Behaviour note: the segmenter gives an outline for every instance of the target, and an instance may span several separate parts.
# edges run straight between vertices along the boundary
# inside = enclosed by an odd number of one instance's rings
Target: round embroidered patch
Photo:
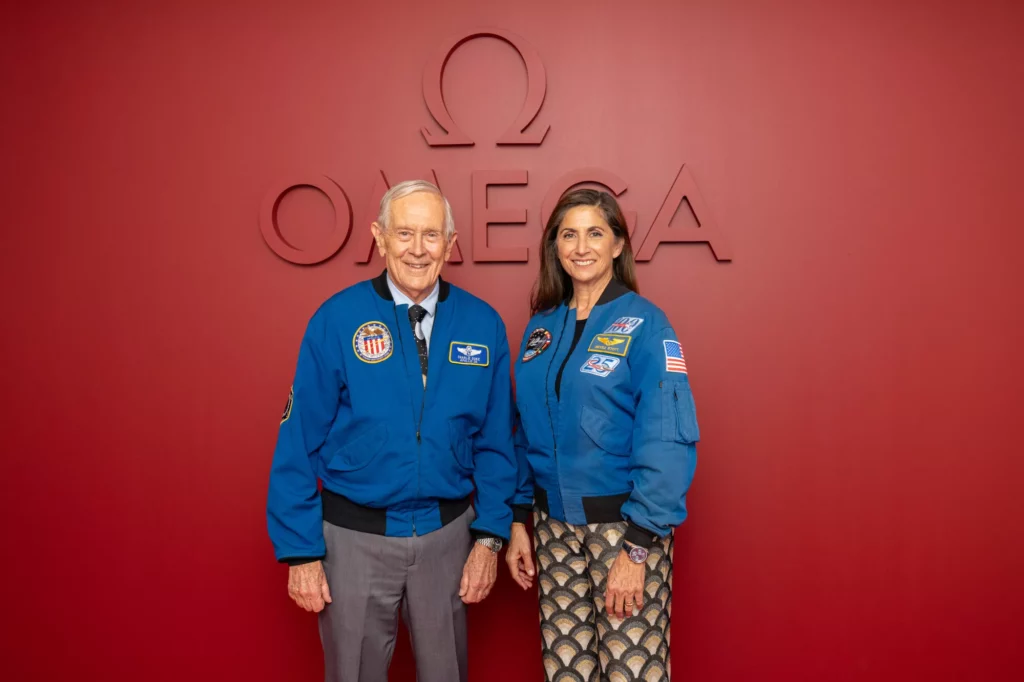
[[[384,323],[377,321],[371,321],[360,326],[353,337],[353,345],[355,353],[360,360],[371,364],[385,361],[393,352],[393,339],[388,329]]]
[[[552,338],[550,331],[542,328],[538,328],[531,332],[528,338],[525,351],[522,360],[524,362],[529,361],[541,353],[548,347],[551,342]]]

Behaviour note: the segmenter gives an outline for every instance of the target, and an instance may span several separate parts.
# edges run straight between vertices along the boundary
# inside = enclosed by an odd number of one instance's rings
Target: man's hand
[[[634,609],[639,612],[643,604],[646,563],[636,564],[629,560],[627,553],[623,549],[618,555],[609,571],[606,584],[605,601],[605,607],[609,616],[621,619],[633,615]]]
[[[506,561],[513,580],[524,590],[532,588],[534,573],[533,550],[531,540],[524,524],[520,523],[513,523],[512,526],[510,542],[506,554]]]
[[[317,560],[309,563],[289,567],[288,588],[288,594],[298,605],[307,611],[318,612],[324,609],[326,603],[331,603],[332,599],[321,561]]]
[[[487,597],[493,586],[497,575],[497,554],[482,544],[474,543],[474,546],[465,564],[460,586],[459,595],[464,603],[468,604],[481,602]]]

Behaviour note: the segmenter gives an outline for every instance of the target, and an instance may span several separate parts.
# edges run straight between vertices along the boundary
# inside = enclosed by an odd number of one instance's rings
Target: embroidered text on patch
[[[601,377],[606,377],[621,363],[619,358],[598,354],[594,354],[583,365],[580,370],[583,373],[591,374]]]
[[[364,362],[373,364],[385,361],[393,352],[393,340],[389,330],[384,323],[377,321],[371,321],[360,326],[353,337],[353,348],[358,358]]]
[[[605,331],[613,333],[630,334],[638,328],[643,323],[644,319],[635,317],[620,317],[612,323]]]
[[[687,374],[687,370],[680,343],[673,340],[664,340],[663,343],[665,352],[666,366],[666,371]]]
[[[632,338],[631,336],[622,334],[603,333],[595,336],[588,347],[588,352],[604,353],[621,357],[625,357],[628,351]]]
[[[450,345],[449,362],[453,364],[477,366],[485,367],[489,365],[489,349],[486,345],[464,342],[453,341]]]

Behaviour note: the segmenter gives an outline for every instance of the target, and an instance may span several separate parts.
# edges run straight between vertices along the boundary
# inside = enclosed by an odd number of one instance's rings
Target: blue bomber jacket
[[[438,529],[468,509],[471,493],[477,516],[471,527],[474,533],[508,538],[512,517],[511,500],[516,486],[516,461],[512,432],[513,415],[509,352],[505,326],[492,306],[441,279],[430,345],[425,388],[407,305],[395,306],[384,274],[352,286],[328,299],[311,318],[300,346],[293,387],[282,418],[272,464],[267,505],[268,530],[278,560],[294,563],[324,557],[323,520],[355,530],[391,536],[423,535]]]
[[[517,521],[524,520],[531,505],[549,513],[553,518],[574,524],[600,523],[627,520],[626,540],[645,546],[666,535],[686,518],[685,497],[695,471],[699,432],[682,348],[665,314],[655,305],[613,279],[591,311],[576,347],[569,353],[576,327],[576,311],[565,304],[537,314],[529,320],[515,367],[517,419],[516,446],[520,474],[515,499]],[[559,391],[555,387],[561,371]]]

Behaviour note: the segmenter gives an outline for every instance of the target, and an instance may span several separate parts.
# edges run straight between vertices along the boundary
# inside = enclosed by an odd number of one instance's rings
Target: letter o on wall
[[[342,188],[327,175],[317,175],[298,181],[285,181],[280,183],[266,195],[261,205],[259,220],[261,233],[266,243],[276,255],[289,262],[301,265],[311,265],[320,263],[329,259],[341,249],[350,234],[352,223],[351,206]],[[335,226],[329,237],[320,244],[305,250],[299,249],[288,243],[283,236],[277,223],[277,210],[283,197],[291,190],[299,187],[311,187],[323,193],[331,203],[335,214]]]

